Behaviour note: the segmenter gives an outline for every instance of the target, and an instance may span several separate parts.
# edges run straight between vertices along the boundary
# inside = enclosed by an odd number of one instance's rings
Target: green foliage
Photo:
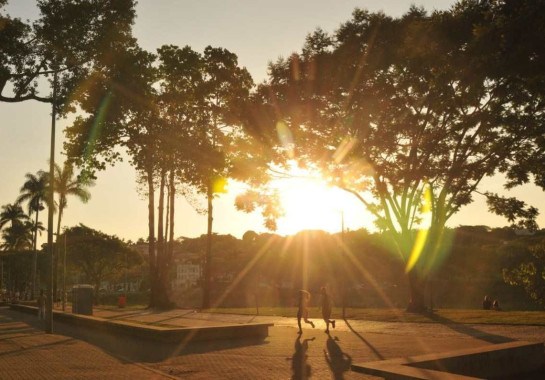
[[[251,134],[259,136],[268,149],[283,156],[284,165],[295,160],[299,166],[316,168],[335,185],[355,195],[375,217],[380,230],[388,230],[405,260],[415,254],[418,228],[427,230],[425,242],[417,254],[415,273],[410,275],[416,301],[423,296],[415,293],[422,284],[418,277],[425,277],[445,235],[445,223],[462,207],[472,202],[475,194],[482,194],[489,199],[491,210],[505,216],[513,223],[535,229],[537,210],[520,202],[480,191],[481,179],[516,166],[524,155],[535,147],[537,127],[543,124],[543,101],[531,96],[523,84],[514,85],[504,74],[493,76],[491,68],[483,64],[482,54],[473,48],[482,42],[475,26],[495,28],[493,19],[511,2],[498,2],[498,7],[487,2],[466,1],[459,4],[451,10],[427,14],[423,9],[414,7],[398,19],[356,8],[351,18],[330,36],[319,30],[309,37],[301,52],[271,64],[268,81],[259,88],[255,98],[254,112],[261,114],[247,123]],[[290,139],[282,138],[281,128],[289,132]]]
[[[64,105],[59,111],[66,112],[73,110],[71,106],[75,101],[85,110],[89,110],[103,91],[105,82],[111,85],[116,78],[112,69],[118,65],[122,66],[123,52],[128,46],[136,44],[131,34],[131,28],[135,17],[134,0],[123,0],[112,2],[105,0],[71,0],[67,1],[51,0],[41,0],[36,3],[41,13],[37,20],[31,24],[12,18],[8,15],[1,15],[2,32],[0,54],[2,64],[0,70],[0,101],[11,102],[19,102],[29,100],[52,102],[48,89],[42,89],[40,85],[41,78],[47,78],[51,81],[56,72],[60,90],[57,99],[57,106]],[[5,94],[3,90],[12,87],[12,94]]]
[[[67,248],[67,263],[78,272],[84,275],[86,281],[90,281],[96,288],[97,293],[101,282],[114,277],[121,271],[140,263],[141,259],[137,252],[128,247],[127,244],[115,236],[109,235],[80,224],[79,226],[70,228],[65,231]]]
[[[13,204],[7,204],[2,206],[2,210],[0,214],[0,228],[4,227],[9,222],[12,228],[14,225],[21,224],[28,219],[28,215],[26,215],[21,207],[17,202]]]
[[[507,264],[507,268],[503,268],[503,275],[505,282],[513,286],[522,287],[527,294],[541,305],[545,305],[545,239],[535,245],[527,240],[524,242],[517,242],[505,249],[509,252],[509,260]]]

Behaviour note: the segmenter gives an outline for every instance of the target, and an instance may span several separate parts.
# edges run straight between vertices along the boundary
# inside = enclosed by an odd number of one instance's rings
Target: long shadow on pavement
[[[344,352],[342,350],[337,342],[339,340],[337,337],[333,338],[329,333],[328,338],[326,344],[326,349],[324,349],[324,353],[325,359],[330,369],[335,380],[340,380],[344,379],[344,373],[351,370],[351,366],[352,360],[351,356]]]
[[[351,331],[353,333],[364,343],[369,347],[372,351],[380,360],[384,360],[385,359],[383,355],[381,355],[379,351],[372,345],[361,335],[351,326],[347,319],[343,319],[345,323]]]
[[[304,339],[301,343],[301,335],[299,334],[295,341],[294,346],[294,353],[291,358],[292,364],[292,380],[300,380],[307,379],[311,377],[311,365],[307,362],[308,354],[307,356],[308,344],[309,341],[314,341],[315,337],[308,339]]]
[[[75,326],[56,321],[53,326],[55,334],[63,335],[82,340],[98,347],[106,352],[115,356],[122,360],[129,362],[144,362],[151,363],[163,361],[168,358],[180,355],[210,352],[235,348],[252,345],[256,345],[269,344],[264,338],[257,339],[242,339],[234,341],[224,340],[197,342],[191,342],[185,346],[175,343],[165,343],[136,338],[126,335],[114,335],[95,329],[89,329]],[[35,316],[11,310],[3,309],[2,314],[7,315],[14,320],[23,322],[37,329],[43,329],[43,323]]]
[[[464,324],[458,323],[447,318],[431,313],[428,316],[430,319],[447,327],[459,333],[463,334],[494,344],[511,342],[515,339],[495,334],[485,332]]]

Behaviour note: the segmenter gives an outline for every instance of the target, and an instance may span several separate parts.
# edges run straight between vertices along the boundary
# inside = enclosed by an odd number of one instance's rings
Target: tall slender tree
[[[68,203],[68,196],[74,196],[84,203],[88,202],[91,196],[87,188],[94,185],[94,181],[89,176],[75,176],[73,165],[67,161],[62,167],[56,163],[55,165],[54,190],[58,197],[56,202],[58,214],[57,216],[56,243],[56,252],[54,260],[55,261],[54,286],[54,294],[56,294],[57,289],[59,246],[59,240],[62,218]]]
[[[47,201],[46,195],[49,178],[48,173],[40,170],[36,175],[29,173],[25,174],[26,180],[20,190],[21,195],[18,197],[17,202],[22,203],[28,203],[29,214],[33,211],[35,214],[35,219],[34,224],[37,228],[39,221],[39,212],[44,209],[43,203]],[[32,282],[31,291],[31,298],[34,298],[36,288],[35,284],[37,267],[37,236],[38,232],[37,230],[33,232],[32,247],[34,251],[31,271],[31,278]]]
[[[209,154],[200,164],[201,181],[198,186],[202,188],[207,200],[207,247],[205,256],[204,279],[204,287],[202,307],[209,308],[211,304],[211,285],[213,217],[213,201],[216,196],[225,191],[226,180],[233,166],[232,159],[236,150],[231,146],[242,133],[240,109],[249,96],[249,92],[253,85],[252,78],[245,68],[239,67],[237,55],[225,49],[207,46],[203,55],[203,69],[202,116],[205,127],[202,134],[204,144],[209,146]]]

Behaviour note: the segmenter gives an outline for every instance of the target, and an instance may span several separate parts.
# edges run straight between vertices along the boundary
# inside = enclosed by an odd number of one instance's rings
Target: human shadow
[[[443,325],[459,333],[467,335],[493,344],[504,343],[515,341],[514,339],[500,335],[488,333],[467,325],[453,321],[447,318],[438,315],[433,313],[429,313],[427,317],[434,321]]]
[[[308,346],[308,342],[315,340],[315,337],[308,339],[304,339],[301,343],[301,335],[299,335],[295,341],[294,348],[295,351],[291,358],[292,364],[292,375],[291,379],[296,380],[301,380],[310,378],[311,374],[311,366],[307,362],[308,355],[307,354]]]
[[[383,360],[385,359],[383,355],[372,345],[360,334],[354,329],[348,321],[347,319],[344,319],[344,321],[347,326],[351,331],[353,333],[366,345],[367,345],[378,359]]]
[[[332,338],[330,334],[328,334],[328,338],[326,344],[326,349],[324,349],[324,353],[325,359],[332,373],[335,380],[340,380],[344,379],[344,373],[351,370],[351,366],[352,360],[351,356],[342,351],[340,347],[337,342],[338,338]]]

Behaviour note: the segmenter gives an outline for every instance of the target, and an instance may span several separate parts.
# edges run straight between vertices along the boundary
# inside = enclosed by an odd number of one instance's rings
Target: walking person
[[[308,304],[310,300],[310,293],[305,290],[299,290],[298,308],[297,317],[297,321],[299,329],[299,334],[302,334],[301,318],[303,318],[304,322],[310,324],[314,329],[314,323],[308,319]]]
[[[45,318],[45,301],[46,301],[43,289],[40,290],[40,295],[39,295],[37,300],[38,308],[38,316],[40,320],[44,320]]]
[[[331,299],[327,291],[326,287],[322,287],[321,290],[321,309],[323,320],[324,320],[326,324],[326,328],[325,332],[329,334],[329,325],[330,323],[334,329],[335,327],[335,320],[330,319],[331,317],[332,310],[332,306]]]

